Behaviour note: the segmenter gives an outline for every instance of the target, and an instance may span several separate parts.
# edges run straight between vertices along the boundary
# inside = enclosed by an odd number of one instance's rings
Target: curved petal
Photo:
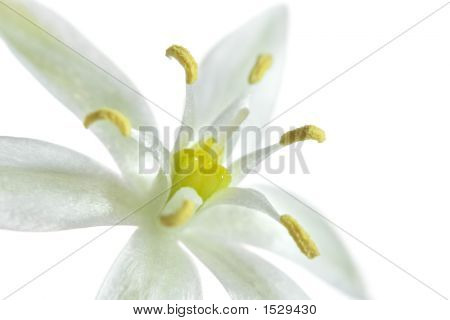
[[[247,188],[230,187],[220,192],[213,196],[210,200],[206,202],[202,208],[204,210],[208,209],[215,206],[226,205],[231,205],[244,207],[249,209],[253,209],[258,211],[264,213],[273,218],[278,222],[279,218],[279,214],[278,213],[264,195],[258,191],[253,189]]]
[[[131,82],[109,59],[100,52],[72,26],[50,10],[30,0],[4,0],[0,5],[0,34],[17,57],[24,65],[42,84],[46,88],[80,119],[84,119],[87,114],[102,107],[110,107],[118,110],[130,119],[131,123],[134,128],[141,126],[154,126],[153,117],[144,99],[136,90]],[[132,139],[127,139],[120,135],[117,129],[108,123],[97,123],[91,128],[97,136],[104,144],[110,152],[121,170],[132,182],[147,185],[144,177],[137,178],[138,170],[138,151],[137,142]]]
[[[326,281],[353,297],[362,298],[366,297],[365,289],[355,266],[348,252],[331,225],[316,212],[300,202],[293,199],[278,189],[264,186],[258,189],[263,190],[266,197],[283,213],[288,213],[296,218],[308,232],[319,248],[321,255],[313,260],[309,260],[301,254],[282,225],[266,217],[259,215],[249,208],[257,208],[260,204],[248,205],[244,207],[227,205],[207,209],[196,217],[189,226],[189,232],[213,237],[217,237],[223,241],[233,241],[262,248],[280,255],[306,268]]]
[[[55,145],[37,140],[6,137],[0,137],[0,228],[13,230],[28,231],[45,231],[115,224],[133,208],[133,195],[123,185],[116,175],[87,157],[68,149]]]
[[[99,299],[162,299],[166,300],[177,299],[201,299],[202,295],[199,274],[186,252],[181,249],[172,235],[161,230],[153,229],[152,230],[140,228],[133,235],[114,263],[104,281],[97,297]]]
[[[275,300],[282,299],[308,299],[308,297],[302,289],[291,279],[280,270],[249,251],[235,245],[218,241],[217,238],[210,238],[206,239],[192,234],[183,238],[183,243],[187,245],[192,252],[211,270],[222,284],[232,299],[255,299]]]
[[[246,93],[250,93],[250,108],[250,114],[246,121],[247,125],[260,126],[269,120],[276,97],[281,79],[281,73],[284,61],[286,34],[287,11],[284,6],[277,6],[266,11],[226,37],[213,48],[202,62],[199,68],[198,82],[194,84],[195,106],[196,123],[192,124],[195,128],[211,124],[216,117],[234,100]],[[259,54],[271,54],[273,58],[273,64],[262,81],[250,87],[247,80]]]

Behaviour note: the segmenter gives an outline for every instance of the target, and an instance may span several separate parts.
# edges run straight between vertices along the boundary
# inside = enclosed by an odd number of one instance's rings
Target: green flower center
[[[223,154],[223,147],[216,143],[215,139],[211,138],[199,143],[191,148],[187,148],[177,151],[173,156],[173,164],[172,187],[170,197],[183,187],[189,187],[195,189],[198,194],[204,201],[218,191],[228,187],[231,181],[231,175],[229,171],[220,164]]]

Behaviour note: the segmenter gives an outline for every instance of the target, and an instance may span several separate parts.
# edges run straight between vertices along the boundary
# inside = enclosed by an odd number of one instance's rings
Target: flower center
[[[231,173],[224,167],[220,163],[222,159],[223,151],[223,147],[216,143],[215,138],[209,138],[199,143],[191,148],[186,148],[176,152],[173,156],[173,162],[172,187],[170,197],[177,192],[180,188],[187,187],[193,188],[204,201],[216,192],[229,186],[231,179]]]

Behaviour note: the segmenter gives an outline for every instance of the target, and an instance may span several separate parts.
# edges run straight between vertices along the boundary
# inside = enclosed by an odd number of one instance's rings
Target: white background
[[[277,120],[272,124],[286,127],[314,123],[327,131],[327,143],[305,145],[302,151],[312,174],[272,175],[271,179],[284,187],[294,190],[333,221],[445,296],[449,296],[449,213],[448,195],[450,176],[449,127],[450,42],[450,5],[383,49]],[[143,94],[180,118],[184,96],[184,76],[177,65],[164,57],[165,48],[174,43],[184,44],[199,59],[222,37],[265,8],[279,2],[266,0],[244,1],[76,1],[46,0],[41,1],[69,20],[127,73]],[[442,5],[443,1],[287,1],[290,11],[289,42],[284,80],[274,114],[280,113]],[[4,45],[0,43],[0,135],[31,137],[67,146],[111,165],[111,161],[100,143],[22,67]],[[92,299],[111,263],[132,232],[132,228],[116,228],[16,294],[10,299]],[[0,296],[5,296],[103,230],[99,228],[38,234],[0,231]],[[354,240],[343,234],[344,239],[361,269],[373,299],[417,299],[436,300],[440,297]],[[337,298],[337,294],[311,278],[304,283],[313,298]],[[176,122],[157,109],[153,109],[161,124],[176,126]],[[223,290],[209,289],[210,298],[223,298]]]

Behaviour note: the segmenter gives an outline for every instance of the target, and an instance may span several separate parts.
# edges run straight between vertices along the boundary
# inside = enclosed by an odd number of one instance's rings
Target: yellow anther
[[[310,259],[312,259],[316,257],[320,254],[316,245],[309,235],[292,216],[288,215],[281,215],[280,220],[281,224],[287,229],[290,235],[294,240],[299,248],[302,252],[306,256]]]
[[[251,84],[254,84],[262,80],[264,76],[267,71],[272,65],[272,56],[269,54],[262,54],[257,57],[257,58],[256,62],[251,71],[248,78],[248,82]]]
[[[174,227],[182,225],[186,223],[192,216],[195,210],[195,203],[189,200],[185,200],[180,208],[175,212],[169,215],[165,215],[160,217],[160,220],[162,224],[168,227]]]
[[[291,144],[295,142],[307,140],[315,140],[320,143],[325,140],[325,132],[321,129],[313,125],[306,125],[306,126],[290,131],[282,135],[279,143],[282,145],[287,145]]]
[[[86,129],[93,123],[99,120],[108,120],[115,124],[122,134],[127,137],[130,136],[131,130],[131,126],[130,122],[127,117],[117,110],[108,108],[102,108],[98,110],[91,113],[86,116],[84,120],[84,125]]]
[[[233,124],[236,126],[240,126],[247,118],[250,112],[248,108],[243,108],[239,110],[234,119]]]
[[[185,70],[186,78],[186,84],[193,84],[197,79],[198,72],[198,68],[197,64],[195,60],[187,49],[181,46],[177,45],[173,45],[166,50],[166,57],[173,57],[182,65]]]

